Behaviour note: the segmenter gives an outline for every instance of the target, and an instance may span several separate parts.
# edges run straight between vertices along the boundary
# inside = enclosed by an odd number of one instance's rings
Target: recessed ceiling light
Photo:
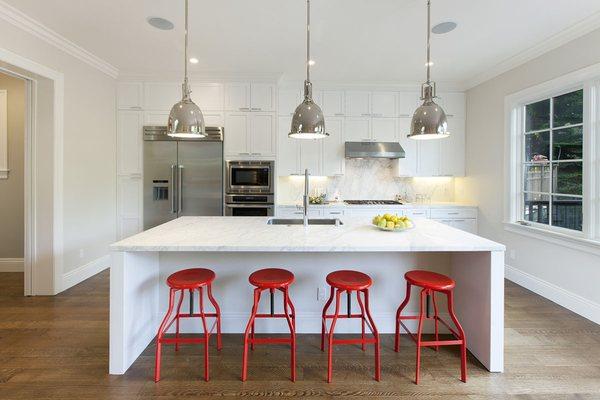
[[[193,57],[189,59],[189,62],[193,64],[196,64],[200,61],[197,58]]]
[[[314,60],[309,60],[308,64],[311,66],[314,66],[316,63],[316,61]]]
[[[443,34],[448,33],[453,30],[457,27],[457,23],[456,23],[452,21],[447,21],[435,25],[431,30],[433,34]]]
[[[163,30],[171,30],[174,28],[174,24],[170,21],[166,19],[159,17],[147,17],[147,22],[152,26],[158,29]]]

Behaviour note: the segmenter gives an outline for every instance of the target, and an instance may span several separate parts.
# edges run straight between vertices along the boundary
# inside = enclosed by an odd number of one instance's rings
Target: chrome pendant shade
[[[312,84],[310,80],[310,0],[307,0],[307,38],[306,71],[307,77],[304,83],[304,100],[296,109],[293,116],[290,131],[287,137],[298,139],[321,139],[329,136],[325,128],[325,122],[322,110],[312,99]]]
[[[415,112],[412,119],[410,132],[408,138],[419,140],[437,139],[449,137],[450,133],[448,132],[447,119],[445,112],[434,100],[436,97],[436,87],[435,83],[431,81],[430,76],[431,61],[430,56],[430,36],[431,32],[430,11],[430,0],[427,1],[427,82],[422,85],[421,92],[421,99],[423,103]]]
[[[168,136],[179,138],[202,138],[206,137],[204,120],[203,115],[200,109],[192,100],[190,96],[191,92],[189,87],[187,65],[188,61],[187,57],[188,41],[188,0],[185,0],[185,41],[184,64],[184,81],[182,85],[182,100],[174,105],[170,111],[167,128],[167,132]]]

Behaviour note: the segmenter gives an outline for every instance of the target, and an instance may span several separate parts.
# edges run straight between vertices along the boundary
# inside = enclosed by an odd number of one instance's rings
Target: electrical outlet
[[[327,299],[328,297],[328,291],[326,286],[322,286],[317,288],[317,300],[319,301],[323,301]]]
[[[516,258],[516,250],[512,249],[509,252],[509,256],[511,260],[515,260]]]

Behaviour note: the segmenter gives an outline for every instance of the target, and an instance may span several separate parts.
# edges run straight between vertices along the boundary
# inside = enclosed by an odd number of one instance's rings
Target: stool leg
[[[222,349],[221,326],[221,317],[220,308],[217,303],[212,294],[212,288],[210,282],[207,286],[207,295],[215,310],[216,318],[217,340],[217,350],[221,350]]]
[[[435,291],[432,291],[431,294],[432,304],[433,302],[434,314],[435,340],[439,342],[439,316],[438,309],[435,296]],[[439,351],[439,345],[435,345],[435,351]]]
[[[454,323],[460,335],[460,339],[462,340],[461,347],[461,380],[466,383],[467,377],[466,351],[466,337],[464,331],[457,318],[454,312],[453,301],[453,294],[452,290],[447,292],[448,304],[448,311],[452,320]]]
[[[365,320],[366,318],[364,306],[360,298],[360,291],[356,291],[357,302],[358,302],[361,312],[361,341],[362,339],[361,347],[362,351],[365,351],[366,347],[365,340]]]
[[[370,312],[369,299],[369,289],[364,289],[363,293],[365,300],[365,309],[367,317],[371,326],[373,335],[375,339],[375,380],[380,382],[380,344],[378,331],[375,324]]]
[[[209,340],[210,334],[207,327],[206,319],[204,309],[203,293],[203,289],[201,286],[199,289],[199,303],[200,313],[204,335],[204,340],[205,350],[204,354],[205,374],[205,381],[209,382]]]
[[[408,303],[410,299],[411,293],[411,284],[407,281],[406,294],[404,300],[399,307],[396,314],[396,327],[395,340],[394,351],[397,352],[399,351],[400,327],[400,321],[401,313]]]
[[[160,379],[160,372],[162,339],[163,337],[165,328],[168,322],[170,316],[173,310],[175,294],[175,290],[170,288],[169,298],[169,302],[168,309],[159,328],[156,340],[155,366],[154,382],[158,382]]]
[[[291,381],[294,382],[296,381],[296,367],[295,369],[296,361],[296,349],[295,328],[295,324],[292,319],[288,310],[288,305],[292,303],[289,298],[288,288],[287,287],[281,291],[283,291],[284,299],[284,313],[290,329],[291,347]]]
[[[250,347],[251,351],[254,351],[255,345],[254,346],[255,332],[255,325],[253,321],[251,328],[251,335],[250,333],[251,340]]]
[[[252,309],[250,318],[247,325],[244,336],[244,344],[242,366],[242,373],[241,380],[246,382],[247,376],[247,370],[248,348],[248,339],[251,327],[253,326],[256,316],[260,299],[261,289],[257,288],[254,291],[254,301]]]
[[[180,294],[180,296],[176,310],[176,317],[175,315],[176,321],[176,333],[175,338],[179,340],[180,326],[180,318],[181,308],[184,296],[184,290],[178,291]],[[179,343],[177,340],[175,343],[175,351],[179,351]]]
[[[418,327],[417,334],[417,342],[416,369],[416,373],[415,384],[419,384],[420,370],[421,345],[422,332],[424,315],[424,306],[425,298],[427,295],[427,289],[422,289],[420,295],[420,307]]]
[[[334,289],[335,288],[331,287],[330,292],[330,296],[325,305],[324,306],[322,314],[322,322],[321,343],[321,351],[324,351],[325,338],[326,332],[326,319],[325,317],[329,307],[331,304],[334,298]]]
[[[335,311],[329,331],[328,336],[328,363],[327,382],[331,384],[332,376],[332,361],[333,345],[334,329],[339,315],[341,291],[341,290],[337,288],[335,296],[336,296],[335,303]]]

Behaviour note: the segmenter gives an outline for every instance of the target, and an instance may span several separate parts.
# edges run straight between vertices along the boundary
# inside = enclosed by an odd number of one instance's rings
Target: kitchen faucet
[[[308,169],[305,169],[305,179],[304,186],[303,207],[303,223],[304,227],[308,227],[308,217],[309,195],[309,174]]]

